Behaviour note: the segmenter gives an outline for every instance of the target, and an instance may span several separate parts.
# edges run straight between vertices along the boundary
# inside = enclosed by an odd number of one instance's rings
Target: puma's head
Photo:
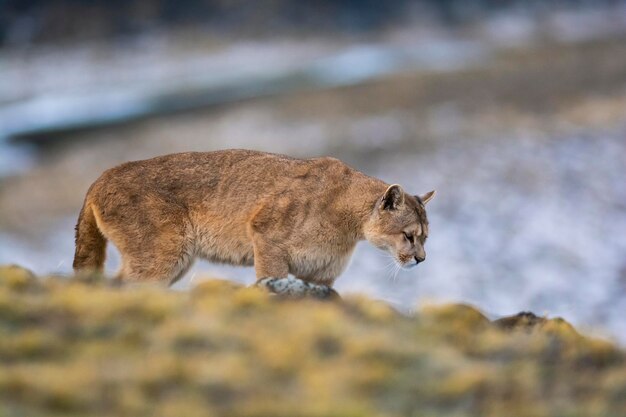
[[[413,196],[405,193],[401,186],[395,184],[390,186],[378,200],[369,219],[366,223],[364,229],[365,238],[376,247],[388,251],[400,266],[410,268],[425,260],[424,244],[428,236],[428,223],[426,215],[425,206],[435,195],[435,190],[420,196]]]

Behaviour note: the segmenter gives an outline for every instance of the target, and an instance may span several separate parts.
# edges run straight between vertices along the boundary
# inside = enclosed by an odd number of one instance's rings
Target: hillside
[[[545,319],[526,314],[491,322],[474,307],[459,305],[426,306],[410,317],[401,316],[386,305],[363,298],[347,297],[338,302],[277,300],[258,290],[216,280],[206,281],[186,292],[135,286],[114,287],[106,280],[96,277],[69,278],[37,277],[18,267],[2,267],[0,277],[0,416],[216,416],[475,416],[626,416],[626,354],[610,343],[582,336],[562,319]]]

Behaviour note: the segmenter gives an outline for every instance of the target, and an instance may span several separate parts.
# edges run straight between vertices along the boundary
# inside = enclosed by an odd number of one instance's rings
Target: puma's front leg
[[[256,286],[261,286],[278,295],[293,298],[311,297],[321,299],[333,299],[340,298],[337,292],[328,285],[316,283],[312,280],[297,278],[288,276],[289,268],[286,254],[274,245],[255,241],[254,248],[255,267],[257,279]],[[331,284],[334,280],[328,280]]]
[[[261,286],[278,295],[296,298],[308,296],[325,299],[338,297],[337,293],[328,286],[311,283],[301,279],[289,277],[289,255],[283,246],[275,243],[281,240],[279,235],[278,238],[270,226],[282,221],[290,221],[291,219],[282,215],[280,210],[273,210],[278,207],[274,205],[271,210],[266,207],[259,209],[250,222],[248,232],[253,244],[254,254],[254,263],[257,281],[255,286]]]
[[[266,278],[287,278],[289,270],[287,254],[279,247],[266,241],[262,236],[257,234],[253,237],[254,265],[257,281]]]

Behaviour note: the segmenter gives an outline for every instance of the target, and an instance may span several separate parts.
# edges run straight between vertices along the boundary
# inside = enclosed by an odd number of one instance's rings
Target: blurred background
[[[348,270],[335,284],[340,293],[362,292],[409,312],[419,303],[451,301],[472,303],[493,317],[525,310],[560,316],[590,332],[626,342],[626,1],[420,0],[357,1],[233,0],[0,0],[0,263],[16,263],[40,273],[70,274],[73,252],[73,228],[87,188],[103,170],[122,162],[174,152],[248,148],[306,157],[332,155],[373,176],[420,194],[435,188],[439,194],[428,207],[431,226],[427,262],[414,270],[397,273],[387,267],[388,259],[367,244],[360,244]],[[206,277],[222,277],[246,283],[253,282],[253,269],[219,266],[199,261],[177,288],[184,289]],[[107,269],[114,273],[120,259],[111,248]]]

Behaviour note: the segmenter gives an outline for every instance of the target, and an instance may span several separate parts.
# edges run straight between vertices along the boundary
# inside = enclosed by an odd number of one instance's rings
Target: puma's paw
[[[288,277],[286,278],[265,278],[258,281],[255,285],[259,286],[263,286],[273,293],[282,296],[293,298],[301,298],[309,296],[316,298],[323,299],[340,298],[337,292],[329,286],[310,283],[294,277]]]

